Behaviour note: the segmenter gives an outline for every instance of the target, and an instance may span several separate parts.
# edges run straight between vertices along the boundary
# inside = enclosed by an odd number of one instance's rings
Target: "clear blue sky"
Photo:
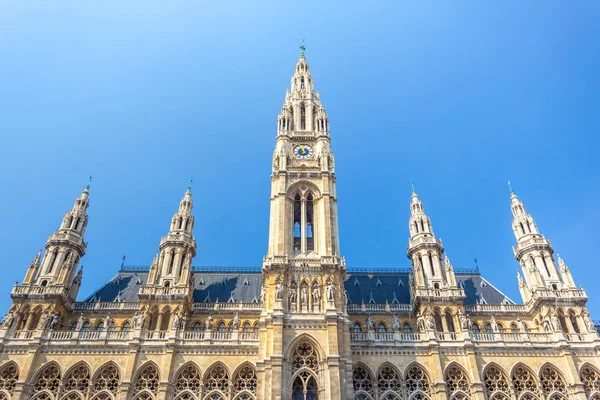
[[[434,226],[456,268],[472,267],[475,256],[485,277],[512,298],[519,302],[507,183],[508,178],[543,232],[570,266],[576,282],[587,288],[593,318],[600,319],[600,294],[597,290],[600,160],[598,147],[600,88],[600,4],[596,1],[558,2],[481,1],[443,2],[299,2],[97,1],[83,2],[5,1],[0,7],[0,113],[1,153],[0,240],[2,263],[0,310],[8,309],[12,284],[23,279],[27,267],[93,174],[83,285],[80,299],[117,273],[124,253],[129,265],[149,265],[191,176],[193,180],[198,251],[193,265],[259,266],[267,247],[271,163],[278,115],[297,57],[301,38],[306,38],[307,57],[331,122],[333,147],[337,164],[341,249],[351,267],[409,267],[406,255],[411,178],[414,182]]]

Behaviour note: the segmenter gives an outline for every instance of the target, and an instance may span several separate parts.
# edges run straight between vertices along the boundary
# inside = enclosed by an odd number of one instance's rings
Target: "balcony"
[[[193,303],[193,309],[195,313],[204,312],[222,311],[226,312],[237,311],[243,313],[260,313],[262,310],[262,303]]]
[[[347,309],[348,313],[355,314],[376,314],[393,312],[394,313],[410,313],[412,310],[412,304],[348,304]]]
[[[73,305],[73,309],[76,311],[123,311],[138,310],[140,303],[138,302],[78,302]]]

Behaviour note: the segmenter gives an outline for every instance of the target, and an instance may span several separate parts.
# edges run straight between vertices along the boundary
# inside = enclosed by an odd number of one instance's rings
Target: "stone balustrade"
[[[551,246],[551,242],[549,240],[542,236],[543,237],[532,238],[522,241],[519,243],[514,247],[514,251],[515,255],[531,246],[538,245],[546,245],[546,244]]]
[[[464,308],[466,312],[470,313],[474,312],[483,313],[524,313],[527,311],[527,307],[525,305],[515,304],[477,304],[473,305],[465,305]]]
[[[407,313],[412,312],[412,304],[348,304],[347,309],[348,312],[354,314],[373,313],[373,314],[394,312],[397,313]]]
[[[262,304],[258,303],[194,303],[193,308],[194,312],[200,312],[207,311],[205,312],[220,311],[234,311],[243,312],[260,313],[262,309]]]
[[[109,311],[132,310],[139,310],[140,302],[79,302],[73,304],[73,310],[78,311],[92,311],[96,310],[105,311],[103,310]]]

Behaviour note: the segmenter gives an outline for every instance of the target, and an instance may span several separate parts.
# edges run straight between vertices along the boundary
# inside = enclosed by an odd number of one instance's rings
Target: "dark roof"
[[[259,302],[262,276],[258,268],[195,268],[193,276],[194,282],[193,302]],[[391,269],[371,269],[373,270],[348,271],[344,285],[348,295],[348,299],[350,304],[373,303],[410,304],[410,275],[409,270],[396,271]],[[107,302],[117,301],[134,302],[138,301],[138,290],[147,280],[148,268],[124,267],[116,276],[83,301],[88,302],[102,301]],[[466,295],[466,304],[485,303],[489,304],[514,303],[481,276],[477,270],[463,271],[456,272],[457,283],[464,288]]]

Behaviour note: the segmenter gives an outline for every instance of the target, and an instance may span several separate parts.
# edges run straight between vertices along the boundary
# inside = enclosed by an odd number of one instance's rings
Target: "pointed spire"
[[[565,270],[568,269],[568,268],[561,256],[558,254],[557,253],[557,257],[559,265],[561,270]]]
[[[450,271],[451,270],[453,269],[452,265],[447,254],[446,253],[444,262],[445,264],[446,270]]]
[[[306,50],[304,43],[304,39],[302,39],[302,42],[300,48],[300,57],[303,58],[305,57],[305,48]]]
[[[32,266],[39,266],[40,261],[42,252],[42,249],[39,250],[39,251],[32,262],[31,263]]]

